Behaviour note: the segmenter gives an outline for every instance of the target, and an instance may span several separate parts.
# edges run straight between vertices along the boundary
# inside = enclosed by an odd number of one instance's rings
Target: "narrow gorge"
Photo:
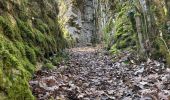
[[[170,98],[170,68],[169,70],[170,62],[170,0],[0,0],[0,100],[149,100],[169,100]]]

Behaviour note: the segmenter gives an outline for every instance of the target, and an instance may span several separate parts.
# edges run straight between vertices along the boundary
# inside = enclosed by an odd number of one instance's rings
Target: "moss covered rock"
[[[115,40],[114,44],[111,49],[112,52],[117,51],[116,49],[120,50],[129,49],[130,47],[134,48],[136,45],[136,41],[137,39],[136,34],[134,30],[133,24],[129,16],[129,11],[131,11],[133,9],[129,1],[125,2],[124,3],[124,4],[119,5],[117,9],[121,11],[118,11],[118,12],[115,19],[115,27],[114,42]]]
[[[2,0],[0,3],[0,60],[0,98],[6,100],[31,100],[35,99],[32,94],[29,86],[28,82],[32,75],[35,69],[36,61],[44,61],[42,60],[51,56],[55,53],[62,50],[66,45],[65,39],[63,33],[60,29],[57,18],[58,12],[58,6],[56,1],[50,0],[13,0],[15,1],[7,0]],[[46,65],[51,68],[51,63]]]

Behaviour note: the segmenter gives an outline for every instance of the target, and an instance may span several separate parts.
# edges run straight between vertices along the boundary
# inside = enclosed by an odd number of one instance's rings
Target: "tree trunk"
[[[145,50],[143,41],[142,32],[141,20],[139,15],[136,15],[135,19],[136,23],[137,32],[139,41],[140,48],[139,51],[142,56],[145,56]]]
[[[167,14],[169,20],[170,18],[170,1],[169,0],[165,0],[165,4],[167,9]]]

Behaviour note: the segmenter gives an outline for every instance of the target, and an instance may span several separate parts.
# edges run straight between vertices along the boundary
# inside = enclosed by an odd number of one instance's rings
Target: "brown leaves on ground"
[[[74,48],[69,50],[70,60],[65,62],[61,62],[58,69],[48,71],[46,70],[41,70],[36,72],[33,79],[30,82],[31,87],[34,94],[38,100],[47,100],[51,99],[58,100],[170,100],[170,69],[166,68],[164,64],[154,60],[149,59],[145,62],[137,64],[135,62],[135,56],[128,52],[121,53],[121,57],[116,55],[117,56],[110,56],[103,50],[97,47],[95,48],[87,47],[82,48]],[[118,58],[116,62],[112,60],[115,59]]]

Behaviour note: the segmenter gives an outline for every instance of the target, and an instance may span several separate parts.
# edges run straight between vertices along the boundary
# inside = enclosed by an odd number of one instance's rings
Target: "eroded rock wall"
[[[96,36],[96,25],[95,21],[96,21],[95,15],[95,11],[94,2],[96,0],[82,0],[81,2],[77,0],[66,0],[62,1],[58,1],[60,2],[60,19],[63,25],[63,29],[65,30],[67,34],[71,35],[75,41],[75,43],[79,46],[83,46],[89,44],[96,42],[95,41],[94,37]],[[63,11],[63,7],[65,6],[65,11]]]
[[[92,40],[93,36],[96,32],[95,25],[94,20],[95,22],[95,12],[94,12],[95,10],[94,5],[94,1],[92,0],[85,0],[84,5],[84,10],[83,8],[82,15],[83,15],[82,18],[82,27],[83,27],[81,32],[84,34],[81,34],[82,40],[82,42],[89,43],[93,42]]]

